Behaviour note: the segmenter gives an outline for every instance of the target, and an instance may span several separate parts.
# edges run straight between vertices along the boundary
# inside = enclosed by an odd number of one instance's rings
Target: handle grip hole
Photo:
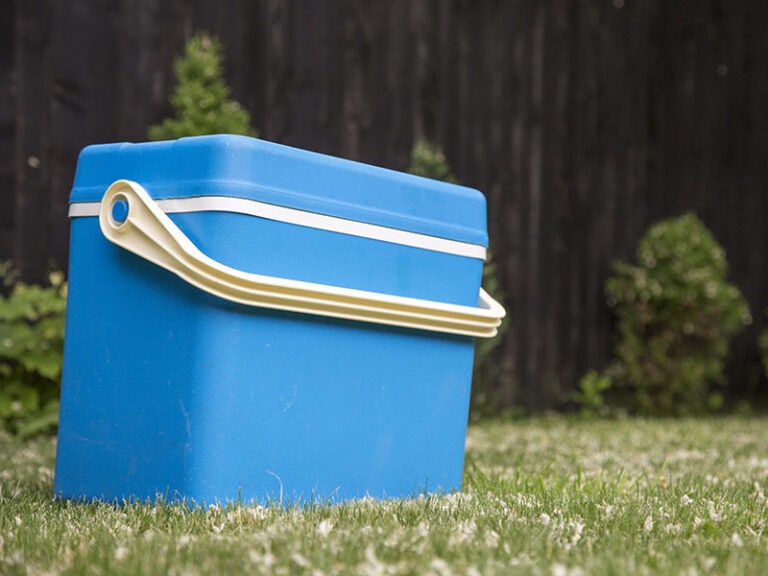
[[[122,225],[128,218],[130,207],[129,203],[126,198],[119,196],[113,200],[111,208],[111,219],[116,226]]]

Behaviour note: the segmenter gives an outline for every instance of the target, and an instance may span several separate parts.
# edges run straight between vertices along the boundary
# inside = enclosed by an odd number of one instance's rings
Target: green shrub
[[[503,322],[498,334],[493,338],[481,338],[476,341],[472,392],[473,396],[473,416],[479,416],[496,410],[495,393],[502,374],[502,369],[494,357],[494,352],[501,342],[505,326]],[[458,182],[450,169],[445,155],[438,146],[420,139],[413,147],[411,152],[409,172],[421,176],[453,183]],[[495,299],[500,300],[500,287],[497,277],[495,263],[489,251],[483,271],[482,284],[486,291]]]
[[[717,408],[722,397],[710,387],[723,383],[723,369],[731,337],[750,321],[749,309],[739,290],[726,281],[727,265],[724,251],[697,217],[691,214],[661,222],[651,227],[638,245],[636,265],[618,261],[614,266],[614,272],[607,284],[607,298],[618,319],[618,339],[615,350],[615,360],[608,372],[617,390],[623,392],[622,399],[631,411],[656,415],[671,415],[703,412]]]
[[[230,90],[223,79],[223,48],[218,39],[203,32],[192,37],[185,46],[184,56],[177,60],[175,66],[177,85],[176,89],[170,100],[177,117],[166,119],[149,129],[149,137],[153,140],[173,139],[188,136],[223,133],[256,136],[257,132],[251,126],[250,115],[242,105],[230,98]]]
[[[411,151],[409,172],[413,174],[437,180],[453,183],[458,183],[450,168],[445,156],[439,146],[424,140],[419,140],[414,145]]]
[[[8,264],[0,266],[0,278],[7,287],[13,286],[7,298],[0,295],[0,426],[20,436],[28,435],[53,428],[58,420],[58,399],[62,364],[67,285],[62,274],[57,272],[50,275],[50,286],[29,285],[15,281],[16,275]]]
[[[605,416],[609,413],[609,408],[605,397],[607,392],[612,388],[613,383],[610,375],[591,370],[580,379],[578,389],[571,396],[572,400],[579,406],[579,413],[582,418],[593,418]]]

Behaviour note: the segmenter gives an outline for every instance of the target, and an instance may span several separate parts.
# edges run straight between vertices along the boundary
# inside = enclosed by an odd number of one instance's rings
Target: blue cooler
[[[220,135],[151,143],[96,145],[82,150],[70,199],[71,239],[68,306],[54,492],[59,496],[78,500],[224,502],[331,502],[363,497],[386,498],[460,489],[475,337],[493,337],[505,311],[479,288],[487,242],[485,200],[478,191],[245,137]]]

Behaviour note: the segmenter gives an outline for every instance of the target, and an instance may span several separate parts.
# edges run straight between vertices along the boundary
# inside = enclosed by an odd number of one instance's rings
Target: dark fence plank
[[[53,8],[53,0],[33,0],[16,4],[16,124],[17,137],[15,171],[17,187],[15,196],[14,243],[15,262],[28,279],[39,281],[44,277],[44,267],[48,264],[51,242],[48,223],[52,160],[52,152],[50,144],[51,120],[50,104],[52,87],[52,33],[53,21],[49,16]]]
[[[16,108],[13,87],[15,65],[15,5],[7,2],[6,11],[0,19],[0,260],[6,255],[12,254],[13,249],[15,189]]]

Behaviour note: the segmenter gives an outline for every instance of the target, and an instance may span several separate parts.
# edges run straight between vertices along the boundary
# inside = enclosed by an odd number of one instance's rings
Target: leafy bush
[[[16,275],[10,265],[0,265],[0,278],[7,287],[13,286],[7,298],[0,295],[0,425],[20,436],[28,435],[53,428],[58,420],[58,399],[62,364],[67,285],[62,274],[57,272],[50,275],[50,286],[45,287],[15,282]]]
[[[218,39],[203,32],[192,37],[185,46],[184,56],[177,60],[175,67],[177,82],[177,87],[170,100],[177,117],[167,119],[149,129],[149,137],[153,140],[173,139],[188,136],[223,133],[256,136],[257,132],[251,127],[250,114],[242,105],[230,98],[230,90],[223,79],[223,48]]]
[[[593,418],[607,415],[609,410],[605,396],[607,391],[611,389],[613,385],[610,375],[592,370],[585,375],[580,379],[578,390],[571,395],[572,400],[577,403],[580,409],[579,415],[583,418]]]
[[[608,371],[616,389],[625,393],[623,399],[630,410],[646,414],[667,415],[704,412],[718,407],[722,396],[711,391],[711,384],[723,384],[723,368],[731,337],[750,321],[749,309],[739,290],[726,281],[727,265],[724,251],[696,216],[690,214],[653,225],[641,240],[636,254],[637,264],[619,262],[614,265],[614,273],[607,283],[607,298],[617,317],[619,331],[614,363]]]
[[[496,409],[492,392],[497,388],[498,380],[501,375],[501,369],[498,362],[494,361],[493,354],[501,342],[504,329],[506,325],[502,324],[497,335],[493,338],[486,338],[478,339],[476,343],[473,383],[473,413],[478,416]],[[421,176],[453,183],[458,182],[450,169],[445,155],[438,146],[420,139],[413,147],[411,152],[409,172]],[[495,299],[500,300],[500,286],[497,279],[496,266],[489,252],[483,271],[482,284],[486,291]]]

